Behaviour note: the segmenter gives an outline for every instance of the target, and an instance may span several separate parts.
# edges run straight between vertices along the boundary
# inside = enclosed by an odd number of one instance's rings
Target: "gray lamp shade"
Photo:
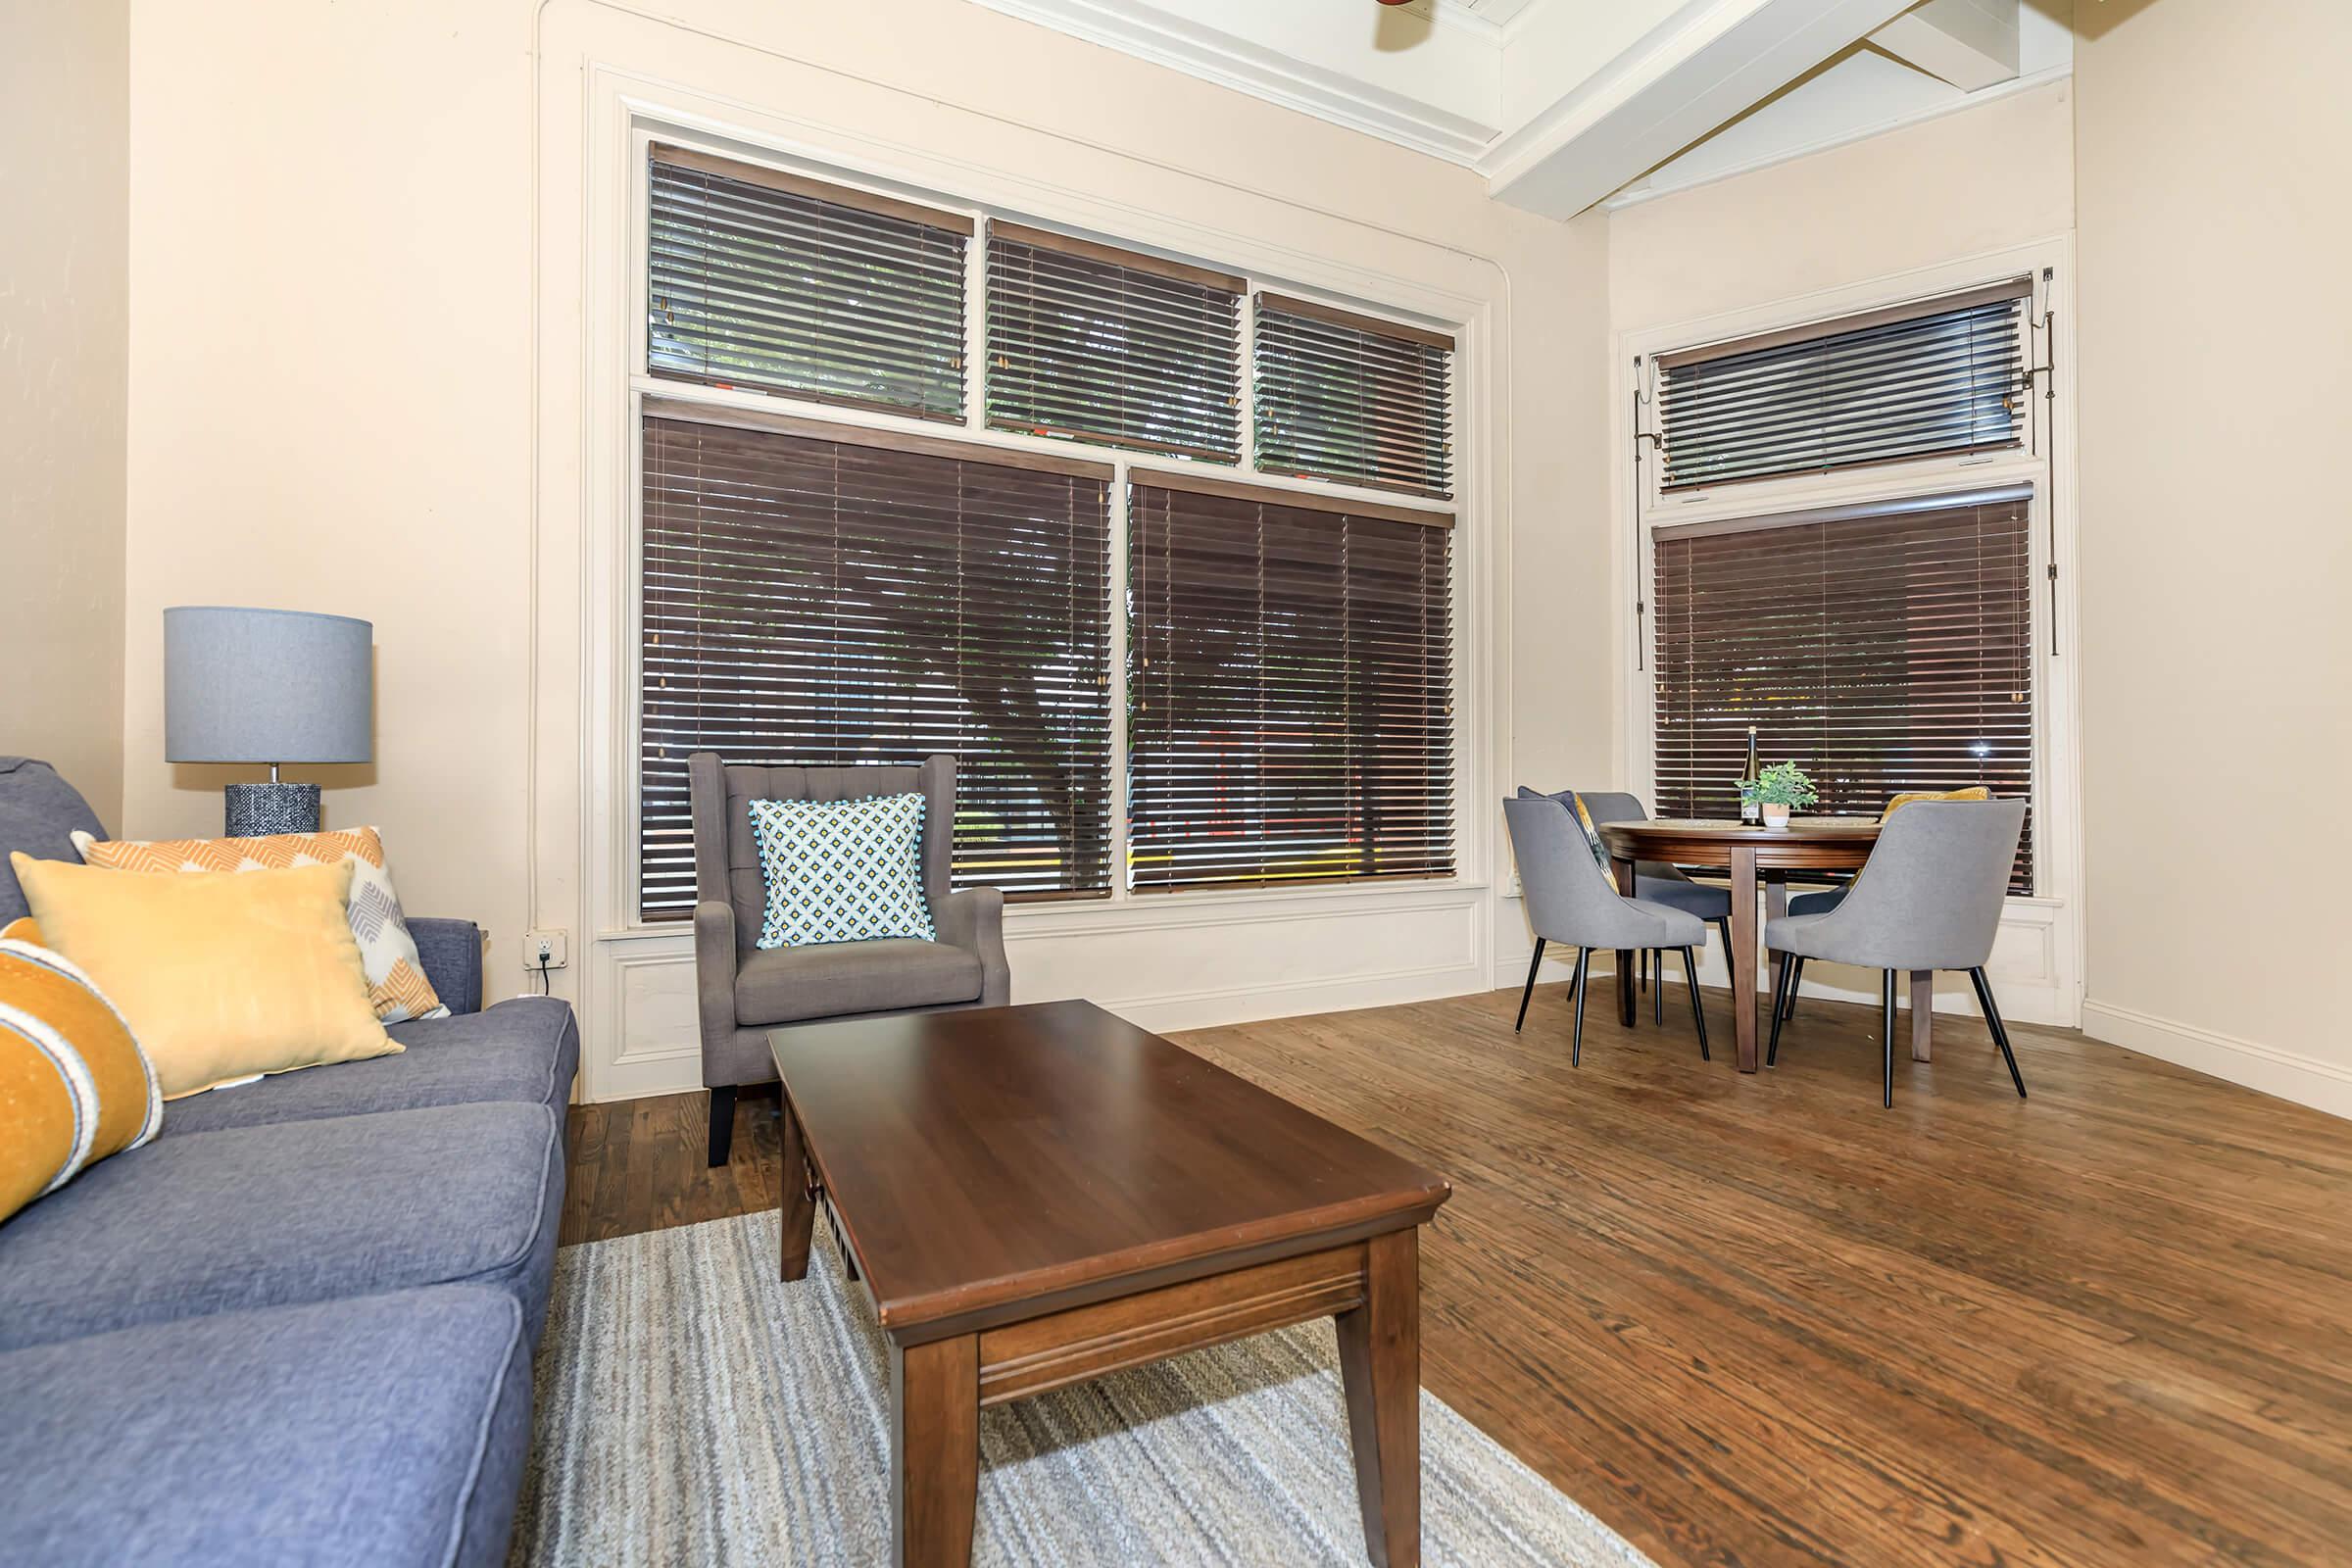
[[[273,610],[217,607],[177,607],[165,610],[167,760],[177,762],[364,762],[371,760],[372,699],[371,623],[351,617]]]

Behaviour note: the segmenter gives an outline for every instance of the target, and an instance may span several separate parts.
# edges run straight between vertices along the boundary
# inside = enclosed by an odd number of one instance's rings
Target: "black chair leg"
[[[1581,1040],[1585,1017],[1586,1003],[1589,990],[1588,975],[1591,949],[1580,947],[1573,985],[1575,992],[1575,1014],[1572,1041],[1572,1066],[1581,1065]]]
[[[1783,1005],[1783,1015],[1792,1018],[1805,960],[1801,956],[1792,958],[1792,965],[1786,996]]]
[[[1993,1038],[2001,1053],[2020,1099],[2027,1099],[2027,1090],[1984,970],[1981,966],[1968,971]]]
[[[710,1091],[709,1119],[709,1164],[712,1167],[723,1166],[728,1162],[737,1094],[737,1086],[713,1086]]]
[[[1883,1105],[1890,1109],[1892,1102],[1896,1015],[1896,971],[1890,969],[1883,971]]]
[[[1653,1024],[1662,1026],[1663,967],[1663,949],[1651,951],[1651,970],[1654,982],[1652,987],[1653,1003]]]
[[[1695,968],[1696,963],[1695,947],[1686,947],[1681,950],[1685,962],[1689,993],[1695,1030],[1703,1061],[1711,1060],[1706,1025]]]
[[[1545,939],[1538,937],[1514,1029],[1517,1033],[1523,1026],[1533,989],[1545,948]]]
[[[1649,985],[1649,974],[1651,956],[1650,950],[1641,950],[1638,956],[1638,983],[1641,989],[1647,990]]]
[[[1784,992],[1789,978],[1790,968],[1783,967],[1777,974],[1771,1008],[1771,1026],[1765,1063],[1768,1068],[1777,1066],[1777,1049],[1785,1016],[1784,1005]]]
[[[1732,926],[1729,916],[1718,918],[1714,923],[1720,933],[1727,963],[1727,979],[1736,968],[1736,964],[1733,954],[1733,941]]]

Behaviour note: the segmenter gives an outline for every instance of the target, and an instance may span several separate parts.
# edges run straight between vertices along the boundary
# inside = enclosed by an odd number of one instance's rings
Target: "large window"
[[[1108,467],[760,416],[655,402],[644,420],[641,908],[650,916],[690,912],[695,891],[684,759],[706,748],[736,763],[817,765],[916,761],[942,751],[958,756],[954,879],[1022,892],[1091,893],[1107,889],[1107,592]]]
[[[1765,760],[1799,759],[1820,789],[1823,813],[1875,814],[1898,792],[1985,786],[1997,797],[2029,797],[2033,785],[2034,704],[2029,498],[2024,491],[1960,501],[1928,499],[1856,508],[1845,514],[1660,530],[1656,542],[1655,785],[1660,815],[1734,817],[1749,726]],[[2033,892],[2033,837],[2030,825],[2013,873],[2014,892]]]
[[[682,918],[695,898],[684,759],[709,749],[730,761],[832,766],[959,757],[954,877],[1020,898],[1452,875],[1452,339],[1429,326],[1255,287],[1239,271],[674,147],[648,147],[644,359],[632,371],[641,466],[638,914]],[[1112,654],[1123,609],[1128,659]]]
[[[1449,534],[1447,515],[1268,493],[1225,480],[1137,471],[1129,500],[1131,869],[1138,890],[1448,875],[1452,867]]]
[[[2022,278],[1658,355],[1654,363],[1656,466],[1647,499],[1653,784],[1661,815],[1734,816],[1750,727],[1764,761],[1795,760],[1815,779],[1825,814],[1878,815],[1897,793],[1986,787],[1995,797],[2033,799],[2036,783],[2035,501],[2046,480],[2030,388],[2032,282]],[[2020,896],[2034,892],[2036,825],[2030,817],[2010,884]]]

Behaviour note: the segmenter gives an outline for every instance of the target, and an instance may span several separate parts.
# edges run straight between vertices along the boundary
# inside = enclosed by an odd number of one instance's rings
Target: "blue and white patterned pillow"
[[[767,949],[899,937],[937,940],[922,887],[920,859],[925,796],[910,793],[847,801],[762,800],[748,803],[766,891],[763,924],[756,946]]]

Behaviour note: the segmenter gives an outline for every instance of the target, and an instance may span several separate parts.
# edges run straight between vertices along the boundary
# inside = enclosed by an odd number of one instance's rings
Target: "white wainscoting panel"
[[[2058,934],[2061,906],[2052,901],[2013,900],[2006,908],[1986,973],[2005,1020],[2074,1027],[2080,1020],[2080,1004],[2073,982],[2065,973]],[[1817,962],[1806,966],[1801,996],[1877,1004],[1881,999],[1877,972]],[[1519,932],[1516,942],[1497,941],[1496,984],[1523,985],[1532,947],[1522,925],[1506,916],[1519,906],[1505,902],[1504,932]],[[1936,978],[1935,1010],[1977,1016],[1978,1006],[1965,973],[1939,973]],[[1711,930],[1700,967],[1701,985],[1729,987],[1720,937]],[[1562,956],[1557,948],[1547,949],[1540,984],[1566,983],[1573,971],[1574,950]],[[1759,958],[1758,995],[1768,995],[1772,984],[1771,967]],[[1665,966],[1675,985],[1681,985],[1681,957],[1670,954]],[[1613,955],[1595,956],[1594,971],[1613,975]],[[1908,981],[1903,982],[1899,1004],[1908,1007]],[[1759,908],[1759,943],[1763,916]]]
[[[616,1100],[699,1088],[702,1084],[692,934],[681,931],[599,942],[590,981],[597,995],[583,1017],[583,1053],[596,1062],[588,1099]]]
[[[1486,987],[1487,890],[1464,886],[1420,891],[1363,890],[1227,898],[1171,896],[1111,905],[1017,906],[1006,911],[1006,947],[1015,1004],[1085,997],[1151,1030],[1169,1031],[1479,992]],[[680,931],[617,935],[595,943],[584,1047],[596,1063],[592,1098],[615,1100],[697,1089],[702,1085],[692,936]]]

